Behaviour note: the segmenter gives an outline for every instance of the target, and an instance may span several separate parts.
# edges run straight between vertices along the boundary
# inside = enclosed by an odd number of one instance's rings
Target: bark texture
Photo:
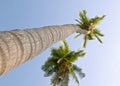
[[[39,28],[35,28],[22,30],[18,30],[6,31],[0,32],[0,75],[2,75],[6,73],[12,69],[22,64],[30,59],[31,59],[39,54],[52,45],[57,42],[64,39],[70,35],[75,32],[83,33],[83,34],[87,32],[80,30],[81,29],[77,26],[72,24],[65,24],[67,25],[55,26],[48,26]]]

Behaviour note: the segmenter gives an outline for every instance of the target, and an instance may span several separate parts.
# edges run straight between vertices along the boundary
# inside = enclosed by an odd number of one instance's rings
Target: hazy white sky
[[[120,1],[118,0],[57,0],[6,0],[0,0],[0,31],[16,29],[21,29],[39,27],[50,25],[56,25],[67,24],[76,23],[75,20],[78,16],[78,12],[84,9],[88,11],[88,16],[93,17],[96,15],[103,15],[103,14],[107,15],[105,19],[101,22],[99,26],[98,26],[105,35],[104,39],[103,37],[104,44],[100,44],[96,41],[89,41],[86,49],[87,55],[83,58],[76,62],[83,70],[86,74],[86,76],[84,79],[80,80],[80,86],[120,86],[120,37],[120,27],[119,29],[120,21],[120,9],[119,11],[120,5]],[[43,75],[43,71],[41,70],[41,66],[42,66],[49,56],[50,52],[50,49],[48,49],[40,55],[33,59],[33,60],[29,61],[15,69],[5,75],[0,77],[0,86],[49,86],[50,81],[50,78],[45,78]],[[71,49],[75,50],[79,47],[81,47],[81,38],[74,40],[73,38],[74,34],[67,38],[67,40],[70,45]],[[73,82],[72,79],[69,86],[76,86],[78,85]],[[58,43],[53,46],[55,47],[59,45]]]

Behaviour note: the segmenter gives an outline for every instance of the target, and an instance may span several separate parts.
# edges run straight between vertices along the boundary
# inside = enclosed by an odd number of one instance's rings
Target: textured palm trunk
[[[67,25],[55,26],[50,26],[39,28],[28,29],[22,30],[18,30],[6,31],[0,32],[0,75],[2,75],[6,73],[12,69],[22,64],[30,59],[31,59],[39,54],[52,45],[57,42],[64,39],[70,35],[75,32],[86,33],[85,31],[80,30],[78,26],[71,24],[65,24]]]

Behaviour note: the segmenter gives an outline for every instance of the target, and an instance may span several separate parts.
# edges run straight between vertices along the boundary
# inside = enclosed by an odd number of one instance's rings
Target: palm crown
[[[76,18],[76,21],[80,24],[77,24],[81,29],[86,30],[87,30],[87,33],[84,35],[83,40],[83,46],[85,49],[87,40],[94,40],[94,37],[96,37],[101,44],[102,42],[102,40],[98,37],[101,36],[101,37],[104,36],[100,31],[101,30],[99,30],[94,26],[98,25],[101,20],[106,16],[104,15],[101,17],[95,16],[97,17],[89,19],[86,14],[88,13],[84,10],[83,11],[79,13],[79,17],[80,17],[78,21]],[[80,37],[80,32],[79,34],[75,36],[76,39],[79,35]]]
[[[68,86],[69,76],[69,75],[73,75],[72,76],[78,84],[79,86],[79,82],[78,79],[76,75],[77,72],[78,74],[82,79],[85,75],[82,71],[83,70],[76,65],[72,63],[78,59],[78,57],[83,57],[85,54],[86,53],[82,50],[72,51],[70,50],[68,45],[66,41],[62,41],[62,45],[57,48],[58,49],[54,48],[51,51],[51,57],[48,58],[48,59],[42,67],[42,69],[45,73],[45,75],[46,77],[51,76],[53,76],[51,80],[51,85],[54,86],[58,85],[61,86]]]

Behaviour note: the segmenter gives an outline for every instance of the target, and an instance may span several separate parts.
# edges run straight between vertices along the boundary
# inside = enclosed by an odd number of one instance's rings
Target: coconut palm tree
[[[58,86],[56,85],[63,86],[68,86],[69,76],[71,75],[75,80],[78,84],[79,86],[79,81],[76,75],[77,72],[78,74],[82,79],[85,75],[82,71],[83,70],[76,65],[72,63],[75,62],[79,57],[83,57],[85,54],[86,53],[82,50],[72,51],[70,50],[68,45],[66,41],[62,41],[62,45],[57,48],[53,48],[51,51],[51,55],[42,67],[42,69],[45,73],[45,75],[46,77],[51,76],[53,76],[51,80],[51,85],[54,86]]]
[[[86,31],[80,29],[77,25],[73,24],[66,24],[66,25],[48,26],[39,28],[35,28],[22,30],[18,30],[6,31],[0,32],[0,75],[2,75],[6,73],[12,69],[29,60],[43,52],[46,49],[55,43],[66,38],[67,37],[77,31],[85,35]]]
[[[36,56],[43,52],[46,49],[55,43],[59,41],[64,39],[69,36],[75,32],[83,34],[86,34],[90,31],[82,28],[77,24],[65,24],[67,25],[62,25],[48,26],[39,28],[35,28],[22,30],[18,30],[6,31],[0,32],[0,75],[2,75],[6,73],[12,69],[20,65]]]
[[[87,40],[94,40],[94,37],[96,37],[101,44],[102,42],[102,41],[99,37],[99,36],[103,37],[104,36],[100,31],[100,30],[95,27],[95,26],[99,24],[101,20],[105,17],[105,15],[101,16],[102,17],[97,16],[94,18],[89,19],[86,14],[88,13],[84,10],[83,11],[79,13],[79,17],[80,17],[78,21],[76,18],[76,21],[80,24],[76,24],[83,30],[87,30],[88,32],[84,35],[83,40],[83,46],[85,49]],[[79,34],[75,36],[75,38],[79,37],[81,33],[79,33]]]

